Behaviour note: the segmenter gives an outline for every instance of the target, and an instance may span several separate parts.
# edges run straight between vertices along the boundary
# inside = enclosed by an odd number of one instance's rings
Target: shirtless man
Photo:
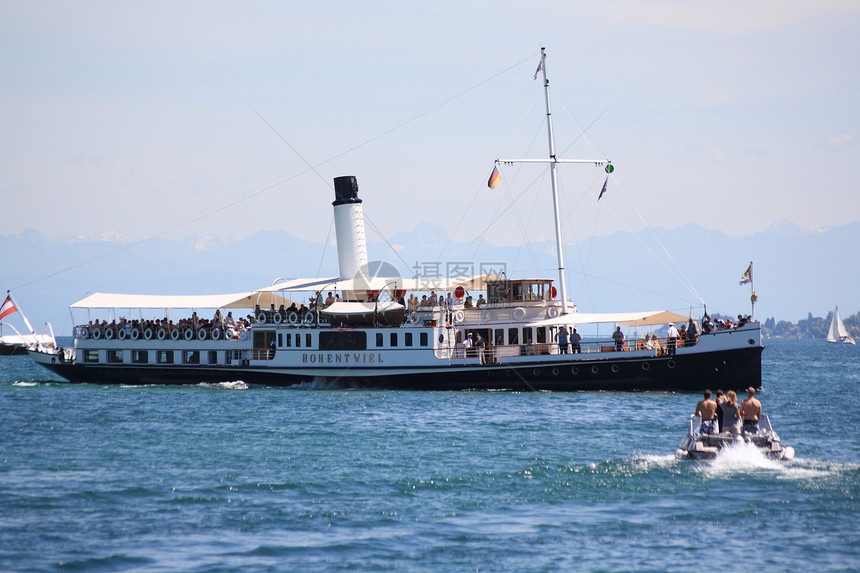
[[[704,399],[698,402],[696,406],[695,415],[701,416],[700,434],[705,435],[717,435],[718,429],[716,417],[717,403],[711,399],[711,390],[705,390],[703,394]]]
[[[743,421],[742,434],[750,433],[755,434],[758,430],[758,422],[761,415],[761,404],[755,397],[755,390],[752,386],[746,390],[748,398],[741,403],[740,411]]]

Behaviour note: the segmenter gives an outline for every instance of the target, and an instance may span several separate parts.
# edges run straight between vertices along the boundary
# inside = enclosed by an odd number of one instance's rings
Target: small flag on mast
[[[748,268],[743,274],[739,284],[741,285],[748,284],[752,282],[752,264],[751,262]]]
[[[600,200],[606,191],[607,190],[608,178],[608,176],[605,181],[601,191],[598,198],[598,202]]]
[[[7,296],[4,302],[0,308],[0,320],[4,318],[4,317],[17,311],[17,309],[14,304],[11,300],[10,296]]]
[[[544,60],[541,60],[538,65],[534,75],[533,81],[537,79],[538,75],[540,72],[542,68],[542,61]]]
[[[500,175],[498,171],[497,167],[494,166],[494,168],[488,181],[488,186],[490,189],[494,189],[500,181]]]

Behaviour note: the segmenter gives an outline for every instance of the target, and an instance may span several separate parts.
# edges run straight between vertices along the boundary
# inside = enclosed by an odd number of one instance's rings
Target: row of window
[[[206,364],[219,364],[219,351],[210,351],[188,350],[183,351],[161,350],[152,351],[144,350],[131,350],[131,362],[135,364],[149,364],[152,352],[155,356],[154,364],[201,364],[201,355],[207,359]],[[112,364],[124,364],[124,350],[107,350],[106,362]],[[89,349],[84,351],[84,363],[96,363],[100,362],[98,350]],[[231,352],[221,352],[224,358],[221,363],[231,364]]]

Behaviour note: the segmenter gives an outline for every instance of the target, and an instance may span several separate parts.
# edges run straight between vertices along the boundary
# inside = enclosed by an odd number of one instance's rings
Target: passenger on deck
[[[582,337],[574,326],[570,335],[570,341],[572,349],[572,354],[577,354],[581,353],[581,341]]]
[[[717,406],[716,402],[711,399],[711,390],[705,390],[703,394],[704,399],[698,402],[696,406],[695,415],[702,417],[699,433],[703,435],[714,435],[718,433],[718,425],[715,417]]]
[[[703,333],[707,334],[714,331],[714,323],[708,315],[705,315],[703,321],[702,327]]]
[[[679,333],[677,329],[673,323],[669,323],[668,336],[668,355],[675,355],[676,348],[679,335]]]
[[[655,348],[654,341],[651,337],[651,335],[650,334],[646,334],[644,340],[644,348],[647,350],[652,350]]]
[[[723,414],[723,430],[728,432],[733,435],[737,435],[740,433],[741,425],[740,409],[737,404],[737,396],[735,392],[731,390],[727,392],[727,400],[719,406]]]
[[[294,301],[293,301],[289,307],[287,309],[288,312],[298,312],[299,310]]]
[[[565,326],[560,326],[558,335],[559,351],[560,354],[568,354],[569,336],[567,330]]]
[[[615,348],[616,352],[620,352],[623,350],[623,346],[625,339],[624,333],[621,331],[621,327],[618,325],[616,330],[613,334],[612,337],[615,343]]]
[[[469,333],[463,343],[465,356],[466,358],[473,356],[472,349],[473,345],[472,338],[472,333]]]
[[[329,292],[324,302],[324,308],[326,308],[332,305],[335,301],[335,297],[334,297],[332,292]]]
[[[480,363],[483,364],[486,362],[485,349],[485,343],[482,338],[480,333],[477,333],[476,338],[474,345],[477,351],[477,353],[480,359]]]
[[[756,392],[752,386],[747,389],[747,399],[742,402],[740,408],[741,417],[743,421],[742,434],[754,434],[758,432],[758,424],[761,414],[761,403],[754,397]]]
[[[229,326],[234,325],[235,323],[233,316],[231,311],[228,311],[227,317],[225,319],[225,324]]]
[[[464,308],[469,309],[473,308],[472,296],[470,295],[466,297],[464,304]]]
[[[427,295],[423,295],[419,304],[419,307],[425,307],[430,305]]]
[[[428,301],[429,305],[434,307],[438,305],[439,303],[438,297],[435,292],[436,291],[431,291],[430,297],[429,297]]]
[[[476,307],[479,308],[483,307],[486,303],[486,301],[483,297],[483,294],[479,294],[479,297],[476,304]]]

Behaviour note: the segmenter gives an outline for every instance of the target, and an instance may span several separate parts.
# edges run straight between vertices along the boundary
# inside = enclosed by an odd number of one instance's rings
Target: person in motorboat
[[[622,331],[620,326],[617,326],[617,330],[613,333],[612,337],[615,343],[615,348],[616,352],[620,352],[623,350],[623,346],[625,339],[624,333]]]
[[[669,327],[667,335],[668,339],[668,355],[675,355],[676,345],[677,347],[677,341],[680,335],[679,331],[677,329],[673,323],[669,323]]]
[[[737,403],[737,396],[735,392],[731,390],[726,393],[727,398],[720,406],[723,416],[723,426],[722,431],[725,431],[735,436],[740,434],[741,420],[740,408]]]
[[[711,399],[711,390],[705,390],[703,394],[704,399],[698,402],[696,406],[695,414],[701,418],[701,423],[699,433],[703,435],[715,435],[719,433],[718,428],[717,421],[715,416],[717,407],[717,403]]]
[[[724,392],[720,389],[718,389],[715,394],[715,401],[717,405],[716,414],[716,419],[718,423],[718,429],[721,434],[723,431],[723,427],[724,419],[722,405],[725,401]]]
[[[747,399],[742,402],[740,408],[741,418],[743,419],[742,434],[754,434],[758,432],[758,423],[761,416],[761,403],[755,397],[755,390],[752,386],[747,389]]]
[[[573,354],[577,354],[581,353],[581,343],[582,337],[577,331],[576,327],[573,327],[572,331],[569,338],[571,345],[571,349]]]

